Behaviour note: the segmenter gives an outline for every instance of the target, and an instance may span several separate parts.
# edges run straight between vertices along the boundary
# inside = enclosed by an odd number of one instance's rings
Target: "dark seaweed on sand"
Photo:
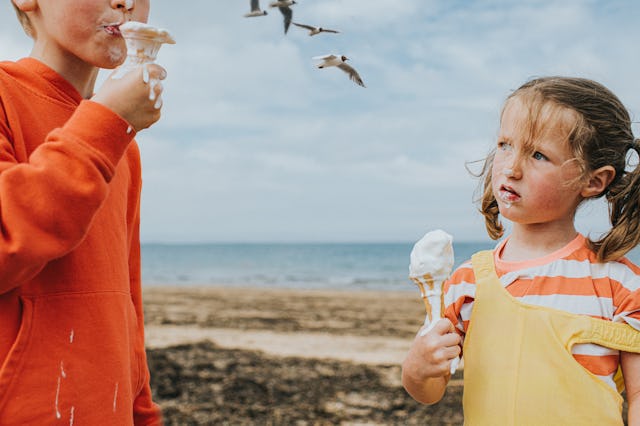
[[[442,401],[435,406],[425,406],[416,402],[404,391],[399,382],[400,366],[368,366],[332,360],[319,360],[290,357],[285,358],[271,357],[256,351],[223,349],[208,341],[196,344],[149,350],[148,355],[154,398],[162,406],[166,425],[337,425],[341,424],[462,425],[460,386],[451,386]]]

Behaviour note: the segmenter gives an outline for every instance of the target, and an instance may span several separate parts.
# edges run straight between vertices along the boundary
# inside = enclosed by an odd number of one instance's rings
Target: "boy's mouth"
[[[104,30],[109,34],[115,36],[121,36],[120,27],[119,29],[120,24],[109,24],[104,26]]]

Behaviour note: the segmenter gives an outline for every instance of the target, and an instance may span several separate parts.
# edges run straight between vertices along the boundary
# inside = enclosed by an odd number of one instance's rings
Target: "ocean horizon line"
[[[141,247],[142,255],[142,279],[145,284],[192,285],[225,283],[234,286],[267,286],[301,288],[332,288],[386,290],[395,289],[407,283],[410,255],[414,242],[282,242],[237,242],[143,243]],[[455,268],[467,260],[477,251],[494,249],[496,241],[484,242],[472,242],[454,241]],[[638,263],[640,252],[631,253],[630,259]]]
[[[303,240],[292,240],[272,241],[268,240],[260,241],[142,241],[140,245],[147,246],[196,246],[219,245],[366,245],[370,244],[375,245],[385,245],[383,244],[398,245],[415,244],[419,239],[414,240],[395,240],[391,241],[379,240],[364,241],[316,240],[318,241],[311,240],[307,241]],[[489,244],[497,244],[497,241],[487,240],[471,240],[455,240],[454,244],[480,245]]]
[[[224,283],[237,286],[267,286],[301,288],[331,288],[385,290],[397,288],[398,284],[407,282],[410,253],[414,242],[282,242],[272,243],[262,242],[200,243],[143,243],[141,247],[142,253],[142,277],[145,284],[214,284]],[[494,247],[494,243],[467,243],[454,241],[454,249],[458,263],[466,259],[475,251]]]

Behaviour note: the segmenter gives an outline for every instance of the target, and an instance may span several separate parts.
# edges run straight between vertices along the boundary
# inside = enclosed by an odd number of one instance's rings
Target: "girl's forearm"
[[[411,376],[407,370],[403,368],[402,375],[402,383],[405,389],[415,400],[424,404],[434,404],[441,400],[443,396],[450,377],[449,375],[440,377],[421,379],[417,379]]]
[[[640,426],[640,398],[637,397],[633,398],[628,398],[628,411],[627,424],[630,426]]]
[[[625,382],[626,393],[628,405],[628,426],[640,426],[640,353],[621,352],[621,363],[623,375]]]

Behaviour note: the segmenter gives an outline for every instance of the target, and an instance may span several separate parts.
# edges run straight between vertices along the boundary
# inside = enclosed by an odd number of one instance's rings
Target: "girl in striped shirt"
[[[640,168],[629,162],[640,153],[640,140],[634,138],[629,113],[615,95],[598,83],[580,78],[549,77],[531,80],[512,93],[504,103],[496,146],[486,158],[482,172],[480,206],[490,238],[499,239],[505,234],[500,215],[512,223],[511,231],[487,257],[489,266],[483,270],[477,257],[461,265],[445,284],[445,318],[424,336],[417,336],[404,362],[402,374],[403,386],[417,401],[430,404],[441,400],[450,377],[449,365],[464,349],[465,359],[465,423],[474,424],[622,424],[619,390],[626,386],[629,425],[640,423],[640,269],[624,256],[640,242]],[[593,240],[578,233],[574,225],[575,211],[584,201],[605,196],[609,206],[611,229],[599,238]],[[481,283],[479,275],[496,278],[497,288]],[[568,394],[582,395],[570,400]],[[562,350],[571,355],[564,359]]]

